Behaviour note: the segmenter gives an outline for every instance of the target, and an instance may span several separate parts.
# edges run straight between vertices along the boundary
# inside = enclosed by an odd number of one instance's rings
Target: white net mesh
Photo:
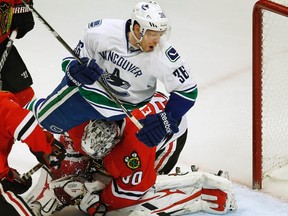
[[[288,7],[288,1],[286,0],[270,0],[270,1],[284,6]]]
[[[263,31],[262,36],[263,40],[262,51],[262,80],[263,84],[262,89],[263,110],[262,115],[262,153],[263,157],[262,168],[263,177],[264,177],[276,169],[283,166],[288,163],[288,18],[284,16],[263,9]],[[288,6],[288,0],[273,0],[270,2],[273,2]]]

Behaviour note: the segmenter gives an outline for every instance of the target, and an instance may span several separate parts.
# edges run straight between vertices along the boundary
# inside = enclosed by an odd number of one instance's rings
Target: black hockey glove
[[[49,154],[45,154],[42,152],[35,152],[31,151],[36,157],[39,162],[45,165],[49,168],[53,167],[53,168],[57,169],[60,167],[61,163],[64,159],[66,155],[66,151],[64,145],[60,142],[58,141],[54,138],[52,138],[51,142],[52,152]]]
[[[144,126],[142,127],[136,135],[138,139],[149,147],[153,147],[156,146],[169,134],[177,133],[179,130],[178,126],[178,122],[174,119],[172,118],[170,112],[168,115],[165,111],[160,113],[146,116],[147,117],[138,121]]]
[[[81,57],[82,63],[82,64],[77,61],[78,60],[73,60],[68,66],[66,72],[66,78],[68,82],[68,83],[72,81],[76,86],[79,86],[87,84],[89,85],[92,84],[99,79],[99,77],[103,74],[103,70],[97,64],[95,59],[90,59],[86,57],[82,58]]]
[[[22,194],[24,193],[31,187],[32,183],[32,178],[30,177],[26,180],[22,179],[17,171],[17,170],[10,168],[10,169],[8,172],[7,176],[1,179],[1,183],[4,190],[5,191],[11,191],[16,194]]]
[[[35,24],[32,12],[26,7],[24,3],[20,4],[15,4],[14,7],[14,11],[12,19],[11,30],[17,29],[17,39],[23,38],[25,34],[33,29]],[[33,4],[32,1],[26,1],[27,3],[32,4]]]

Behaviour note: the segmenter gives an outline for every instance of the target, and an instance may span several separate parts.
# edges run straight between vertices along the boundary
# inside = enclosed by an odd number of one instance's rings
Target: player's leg
[[[169,174],[175,166],[177,162],[185,144],[187,137],[188,130],[186,130],[179,138],[170,142],[166,144],[165,148],[163,148],[156,152],[155,168],[159,174]]]
[[[6,60],[2,70],[1,72],[1,76],[3,83],[2,91],[3,90],[9,91],[13,93],[14,93],[17,98],[20,105],[23,106],[30,101],[31,101],[34,96],[34,90],[30,87],[33,83],[32,78],[23,60],[17,50],[15,46],[12,46],[11,50]],[[0,53],[3,53],[3,48],[5,48],[6,44],[7,43],[2,43],[0,49]],[[4,47],[2,46],[5,45]]]
[[[227,178],[210,173],[198,171],[181,175],[158,175],[155,186],[150,190],[139,200],[139,204],[129,207],[109,212],[109,215],[127,215],[133,211],[137,215],[180,215],[193,213],[201,211],[216,214],[224,214],[230,211],[236,210],[235,196],[232,182]]]
[[[171,198],[173,202],[178,202],[180,206],[188,211],[196,210],[198,209],[193,207],[194,203],[197,207],[199,203],[201,203],[199,211],[203,211],[215,214],[224,214],[230,211],[236,210],[236,204],[234,191],[232,182],[228,179],[228,175],[221,175],[221,176],[211,173],[201,171],[197,171],[181,175],[160,175],[156,182],[155,186],[155,190],[158,192],[173,191],[178,190],[178,195],[171,193]],[[187,203],[183,202],[182,204],[183,199],[187,201]]]
[[[32,211],[28,206],[24,200],[19,196],[9,191],[5,192],[0,183],[0,208],[2,213],[0,214],[3,214],[11,216],[23,216],[21,215],[30,216],[34,216],[33,212]]]
[[[187,138],[188,130],[186,117],[184,116],[181,121],[179,125],[179,132],[167,138],[162,144],[160,143],[157,147],[155,163],[155,168],[159,174],[166,174],[170,173],[173,168],[174,168],[185,145]]]
[[[80,94],[77,86],[68,86],[64,77],[61,82],[51,94],[47,98],[43,99],[44,98],[34,100],[29,103],[26,108],[32,111],[38,120],[41,125],[46,129],[53,133],[60,134],[82,123],[91,119],[100,119],[104,117],[99,113],[90,105],[87,102]]]

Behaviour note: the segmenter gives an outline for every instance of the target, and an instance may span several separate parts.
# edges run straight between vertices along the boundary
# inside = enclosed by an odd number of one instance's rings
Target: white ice
[[[189,134],[188,141],[182,154],[178,165],[185,170],[194,164],[207,171],[216,172],[220,169],[228,171],[235,187],[238,210],[228,215],[251,216],[257,215],[266,216],[274,215],[281,216],[288,215],[287,190],[288,181],[277,180],[281,184],[267,185],[267,189],[260,192],[251,190],[252,178],[252,91],[252,11],[255,0],[157,0],[171,18],[172,29],[170,41],[180,54],[190,65],[199,87],[199,97],[193,109],[189,111]],[[132,8],[138,1],[132,0],[108,0],[104,1],[88,0],[81,1],[55,0],[46,1],[39,0],[34,2],[34,7],[65,41],[72,49],[78,43],[87,22],[102,18],[129,18]],[[34,87],[37,97],[45,97],[53,90],[62,78],[61,65],[62,58],[70,54],[67,51],[49,30],[35,17],[36,23],[34,30],[21,40],[17,40],[15,44],[26,63],[34,79]],[[22,172],[26,172],[38,162],[23,144],[17,143],[14,147],[9,160],[11,166]],[[33,179],[35,184],[39,175],[35,172]],[[204,213],[198,213],[192,215],[209,215]],[[160,84],[159,89],[164,90]]]

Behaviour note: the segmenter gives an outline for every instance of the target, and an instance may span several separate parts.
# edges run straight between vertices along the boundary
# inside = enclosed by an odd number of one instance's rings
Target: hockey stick
[[[44,165],[41,163],[39,163],[37,164],[31,169],[27,172],[22,175],[22,179],[27,180],[37,171]]]
[[[24,0],[22,0],[22,1],[38,18],[48,29],[48,30],[52,32],[52,33],[56,38],[69,52],[74,58],[78,60],[78,62],[82,64],[82,61],[75,53],[71,48],[62,38],[52,27],[37,11],[33,6],[29,4]],[[98,81],[98,82],[100,85],[112,99],[122,110],[138,128],[139,129],[141,129],[143,127],[139,121],[133,116],[129,110],[127,110],[121,102],[115,96],[103,82],[100,78]]]
[[[16,38],[17,34],[17,30],[13,30],[9,38],[9,40],[3,53],[1,57],[0,64],[0,90],[2,90],[2,86],[3,86],[1,74],[3,67],[10,52],[14,41]]]

